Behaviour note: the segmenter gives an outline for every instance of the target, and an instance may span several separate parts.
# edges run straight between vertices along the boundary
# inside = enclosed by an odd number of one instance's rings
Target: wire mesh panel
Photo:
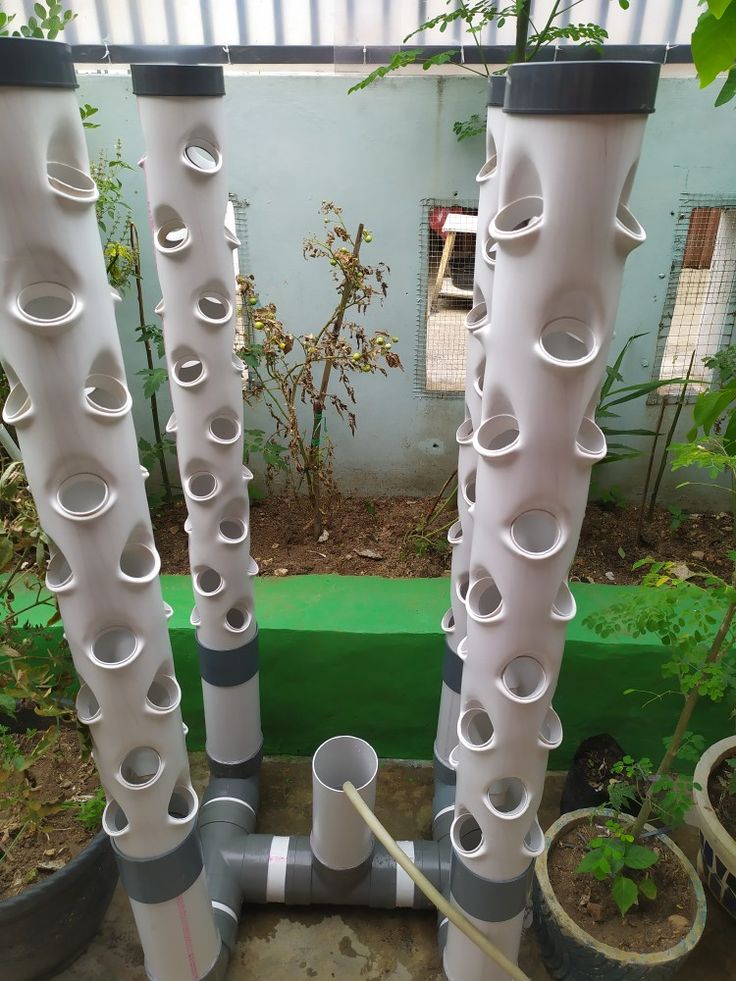
[[[683,196],[675,231],[673,259],[658,338],[653,377],[662,379],[684,377],[693,356],[691,397],[710,386],[712,371],[703,361],[732,343],[736,308],[736,197]],[[660,396],[676,394],[678,387],[660,389]]]
[[[233,232],[240,242],[239,247],[233,251],[233,270],[236,292],[235,350],[239,350],[252,341],[252,332],[249,319],[244,315],[242,303],[243,299],[238,284],[238,277],[247,273],[249,269],[249,261],[247,245],[247,226],[246,213],[248,205],[247,201],[239,198],[231,192],[229,198],[226,214],[226,225]]]
[[[418,345],[416,388],[418,395],[458,396],[464,389],[467,334],[465,327],[465,318],[472,305],[477,202],[433,199],[424,199],[422,203],[420,231],[420,271],[418,317]]]

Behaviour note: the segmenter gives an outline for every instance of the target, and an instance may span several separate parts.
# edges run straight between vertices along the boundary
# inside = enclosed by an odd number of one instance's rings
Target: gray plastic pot
[[[79,957],[95,935],[110,903],[117,880],[117,868],[107,835],[101,831],[85,849],[72,859],[66,866],[43,881],[30,886],[20,894],[0,902],[0,975],[4,981],[41,981],[53,977]]]
[[[547,861],[549,850],[559,836],[571,827],[589,820],[592,814],[607,816],[612,813],[587,808],[563,814],[547,831],[545,852],[536,859],[533,890],[534,924],[542,958],[549,973],[557,981],[658,981],[672,977],[700,940],[705,924],[707,908],[704,890],[692,866],[680,849],[667,836],[661,835],[658,840],[676,856],[688,874],[695,897],[697,910],[694,922],[688,934],[670,949],[655,953],[639,953],[620,950],[597,941],[570,918],[556,898],[549,879]]]

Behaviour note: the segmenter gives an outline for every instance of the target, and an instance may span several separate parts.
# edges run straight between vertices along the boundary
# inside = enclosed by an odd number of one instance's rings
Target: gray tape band
[[[285,904],[290,905],[307,905],[313,902],[312,889],[312,877],[313,857],[308,836],[291,836],[289,842],[287,857],[287,867],[285,885]]]
[[[199,827],[203,828],[214,823],[224,823],[237,827],[247,833],[251,832],[254,821],[254,815],[251,806],[243,801],[214,798],[201,804],[199,815]]]
[[[250,834],[242,842],[242,857],[238,869],[238,879],[243,892],[243,900],[247,903],[265,903],[267,895],[267,883],[269,860],[272,844],[273,836],[265,834]]]
[[[370,875],[370,894],[369,903],[371,907],[388,909],[396,907],[397,877],[397,866],[395,861],[381,844],[376,843],[372,857]]]
[[[207,760],[210,772],[212,777],[219,778],[246,779],[259,771],[263,757],[263,749],[262,745],[258,752],[253,756],[247,760],[236,763],[227,763],[218,761],[214,759],[207,754]]]
[[[460,693],[463,669],[463,661],[459,656],[452,648],[447,638],[445,638],[445,648],[443,664],[443,681],[454,693]]]
[[[440,849],[436,842],[418,840],[414,842],[414,864],[438,890],[442,892],[442,880],[440,856]],[[431,908],[432,904],[415,884],[413,908],[417,909],[424,908]]]
[[[463,911],[480,920],[487,922],[500,922],[509,920],[525,909],[533,874],[533,861],[521,875],[514,879],[497,881],[487,879],[479,876],[468,867],[457,854],[453,853],[451,866],[450,891],[454,900]]]
[[[230,954],[230,950],[227,944],[223,941],[219,954],[215,962],[206,974],[201,977],[200,981],[225,981],[227,976]],[[223,930],[227,932],[228,928],[227,919],[232,922],[231,918],[217,910],[214,910],[215,921],[218,926],[222,925]],[[234,930],[237,932],[237,924],[233,923]]]
[[[169,852],[154,858],[131,858],[121,853],[114,840],[111,841],[116,858],[122,884],[129,898],[144,904],[155,904],[165,902],[178,897],[193,885],[203,869],[203,857],[198,828],[195,826],[181,844]]]
[[[455,770],[450,767],[441,760],[434,754],[433,760],[434,782],[454,787],[456,783],[456,775]]]
[[[259,635],[257,633],[248,643],[238,648],[225,651],[213,650],[204,646],[197,640],[198,659],[201,678],[209,684],[218,687],[233,687],[246,683],[259,672]]]

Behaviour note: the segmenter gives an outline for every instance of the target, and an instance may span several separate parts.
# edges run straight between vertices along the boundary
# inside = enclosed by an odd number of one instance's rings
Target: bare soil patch
[[[736,841],[736,794],[729,791],[729,786],[734,771],[727,760],[736,758],[736,753],[732,753],[721,761],[711,772],[708,782],[708,794],[712,805],[719,820],[728,834]]]

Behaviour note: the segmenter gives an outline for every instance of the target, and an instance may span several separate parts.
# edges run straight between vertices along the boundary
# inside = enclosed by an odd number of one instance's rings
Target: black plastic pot
[[[107,834],[100,832],[89,845],[63,868],[43,881],[30,886],[17,896],[0,901],[0,978],[4,981],[41,981],[52,978],[81,955],[96,933],[110,903],[117,880],[117,868]]]
[[[624,757],[625,752],[613,737],[606,733],[588,737],[577,748],[567,774],[561,797],[560,813],[563,814],[584,808],[593,808],[605,804],[608,799],[608,773],[601,774],[603,786],[597,780],[595,785],[591,782],[589,769],[586,763],[591,759],[599,759],[611,765]]]

